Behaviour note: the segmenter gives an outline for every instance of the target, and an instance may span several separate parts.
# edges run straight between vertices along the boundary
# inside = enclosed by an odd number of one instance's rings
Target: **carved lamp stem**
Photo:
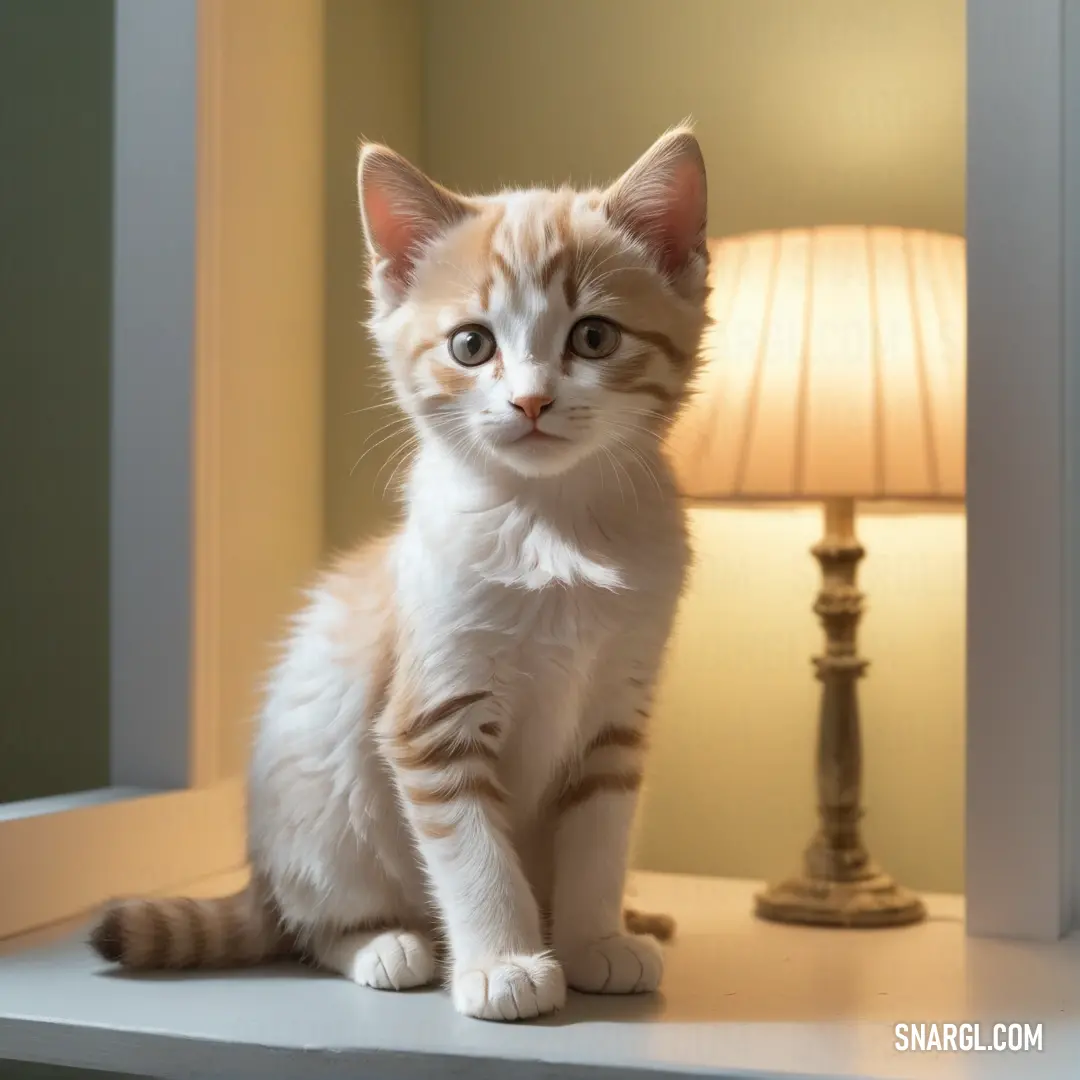
[[[822,569],[823,584],[813,608],[825,630],[825,652],[813,661],[822,686],[817,758],[818,830],[805,852],[803,874],[769,887],[755,898],[758,915],[776,921],[851,927],[893,926],[916,922],[926,915],[921,901],[873,864],[860,831],[862,768],[857,686],[868,665],[857,653],[857,631],[864,600],[857,586],[857,568],[865,553],[855,534],[855,507],[852,499],[832,499],[825,503],[825,536],[812,550]]]

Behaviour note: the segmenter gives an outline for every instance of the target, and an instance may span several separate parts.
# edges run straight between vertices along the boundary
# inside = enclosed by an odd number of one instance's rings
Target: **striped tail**
[[[91,931],[90,944],[103,959],[133,969],[217,968],[247,966],[292,954],[295,939],[281,925],[273,909],[251,885],[234,895],[211,899],[174,898],[118,900],[108,906]]]

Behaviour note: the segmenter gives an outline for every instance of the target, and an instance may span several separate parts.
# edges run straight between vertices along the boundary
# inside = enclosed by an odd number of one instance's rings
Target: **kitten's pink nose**
[[[552,404],[553,399],[549,396],[539,395],[528,395],[516,398],[511,401],[512,406],[521,411],[531,420],[536,421],[544,410]]]

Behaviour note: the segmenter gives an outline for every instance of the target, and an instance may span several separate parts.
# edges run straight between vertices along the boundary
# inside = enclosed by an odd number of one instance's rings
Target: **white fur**
[[[398,990],[433,978],[431,937],[439,925],[447,932],[454,1006],[470,1016],[508,1020],[543,1014],[562,1005],[566,988],[619,993],[656,989],[663,965],[656,941],[626,935],[622,920],[623,885],[636,792],[604,789],[554,814],[551,791],[586,770],[615,776],[641,770],[641,747],[612,744],[583,759],[583,747],[611,726],[642,726],[689,559],[682,510],[656,435],[647,428],[648,397],[604,388],[594,363],[560,369],[565,338],[580,312],[568,311],[557,284],[513,295],[497,283],[488,316],[504,348],[503,378],[486,369],[444,416],[425,403],[438,391],[430,372],[409,382],[396,372],[397,395],[416,422],[421,445],[407,484],[405,520],[385,551],[386,596],[375,587],[342,588],[342,574],[328,576],[313,592],[270,682],[250,770],[251,859],[286,924],[301,933],[315,959],[365,985]],[[403,774],[388,751],[403,700],[418,712],[479,690],[489,693],[452,717],[457,738],[497,746],[497,761]],[[375,262],[373,331],[389,363],[399,357],[421,315]],[[473,797],[424,806],[409,796],[410,785],[437,786],[463,776],[486,776],[507,795],[502,806]],[[508,402],[525,393],[556,394],[542,427],[567,438],[566,444],[517,444],[528,423]],[[506,195],[505,236],[527,227],[551,193]],[[671,320],[691,323],[685,335],[696,350],[702,303],[671,293]],[[388,618],[393,620],[394,675],[387,696],[377,683]],[[575,204],[574,217],[595,230],[606,228],[595,202]],[[650,358],[649,378],[682,389],[662,355]],[[643,244],[628,235],[623,246],[642,273],[652,273]],[[551,955],[543,937],[538,897],[552,906]],[[461,316],[446,308],[430,315],[445,334]],[[626,335],[620,347],[625,361],[648,347]],[[619,312],[601,288],[581,301]],[[435,264],[441,251],[437,240],[424,256]],[[703,282],[704,266],[693,264],[690,274]]]
[[[649,694],[672,619],[688,555],[681,514],[661,458],[651,461],[663,488],[638,475],[636,500],[592,463],[557,481],[532,481],[528,501],[454,463],[437,444],[426,446],[412,476],[407,521],[392,550],[400,614],[422,667],[424,690],[436,702],[482,687],[496,688],[494,698],[470,707],[466,720],[473,731],[493,716],[511,725],[499,764],[499,778],[509,793],[512,832],[528,836],[549,785],[582,745],[606,726],[649,706]],[[487,972],[490,987],[502,986],[492,973],[511,956],[538,957],[545,950],[529,879],[504,835],[475,804],[449,810],[463,816],[461,836],[414,846],[388,770],[375,751],[374,730],[361,724],[367,672],[332,647],[330,636],[364,611],[346,611],[335,596],[317,589],[274,681],[253,754],[251,785],[251,850],[289,924],[315,933],[396,915],[404,925],[429,930],[428,885],[449,936],[458,983],[476,985],[475,971]],[[576,986],[589,991],[655,989],[662,970],[657,946],[648,939],[622,939],[621,904],[634,794],[606,792],[569,810],[554,827],[554,943]],[[562,1003],[558,966],[542,966],[538,1008]],[[493,1016],[508,1006],[461,991],[454,1001],[472,1015]],[[379,985],[354,962],[335,958],[327,964],[368,985]],[[623,971],[631,954],[643,956],[641,970]],[[608,973],[598,954],[621,956]],[[614,747],[604,751],[614,763],[630,752]]]

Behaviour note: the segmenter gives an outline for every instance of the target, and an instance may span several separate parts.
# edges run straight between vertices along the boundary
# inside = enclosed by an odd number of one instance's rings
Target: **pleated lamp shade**
[[[901,228],[836,226],[757,233],[711,242],[712,325],[705,335],[705,362],[697,381],[697,393],[672,431],[669,447],[682,492],[691,499],[752,501],[851,498],[862,500],[963,500],[965,475],[966,248],[962,237]]]

